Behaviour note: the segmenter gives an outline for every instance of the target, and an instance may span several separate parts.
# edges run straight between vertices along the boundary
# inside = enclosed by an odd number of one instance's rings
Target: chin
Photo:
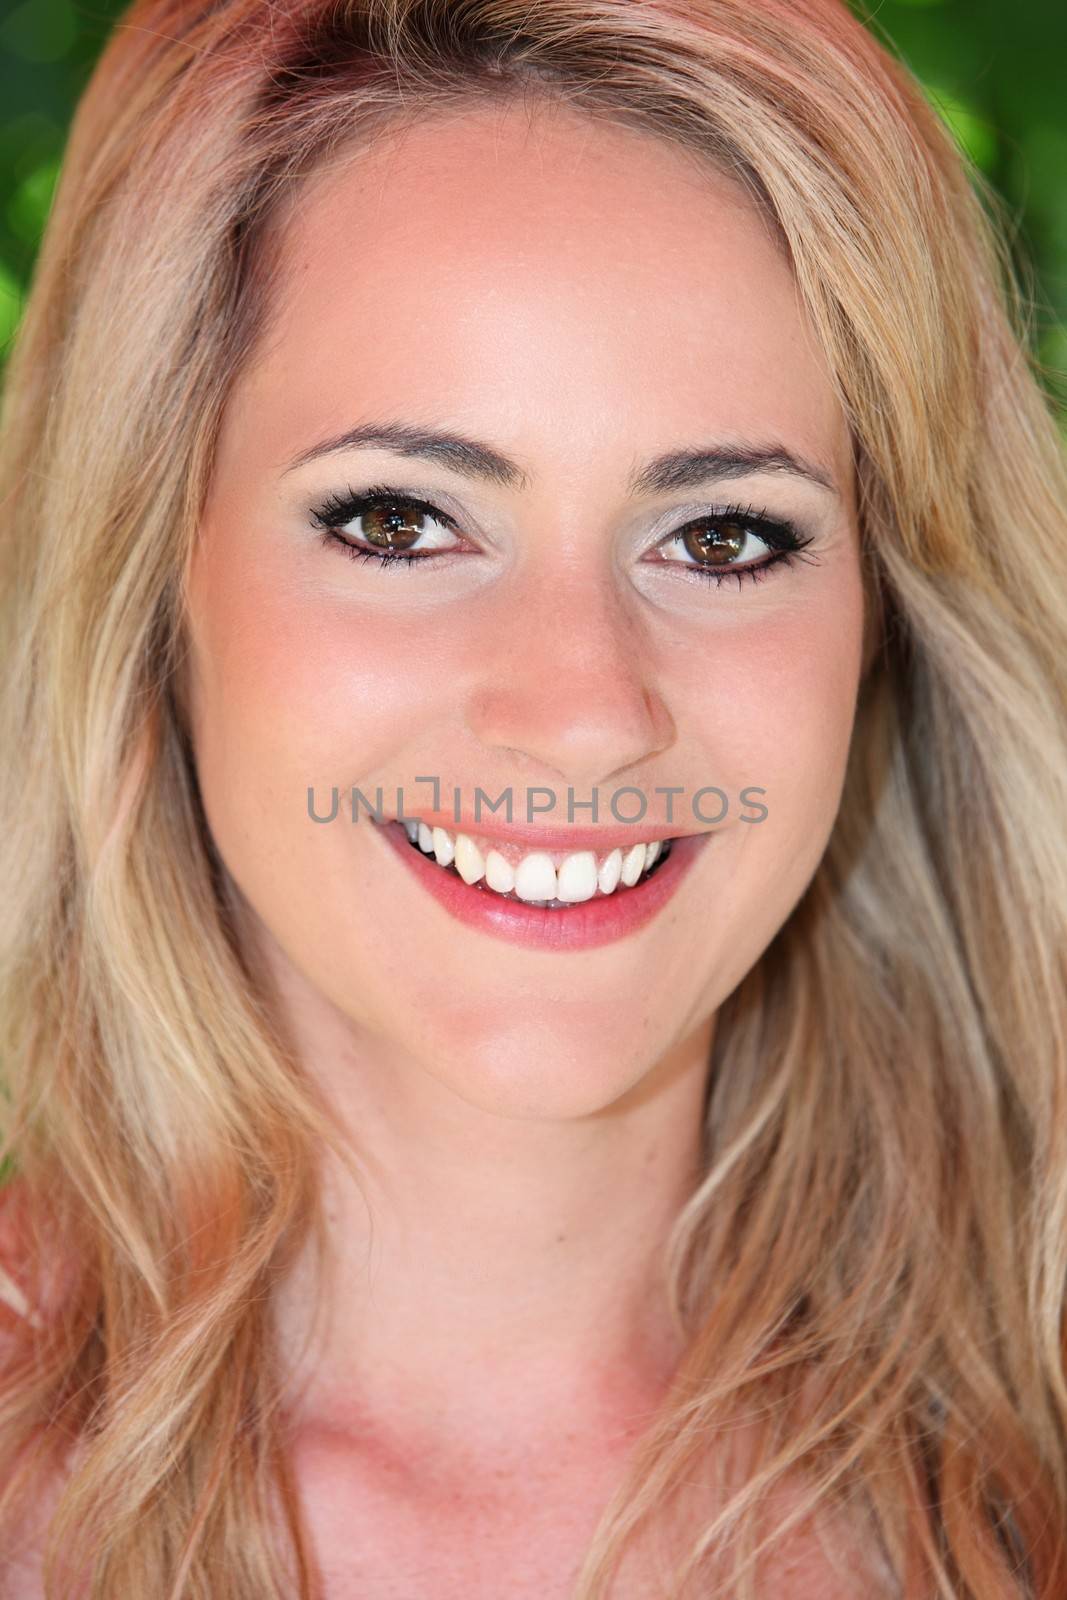
[[[652,1048],[647,1038],[642,1056],[633,1054],[634,1017],[616,1018],[616,1026],[606,1037],[588,1018],[575,1016],[569,1028],[561,1018],[545,1020],[543,1003],[539,1015],[532,1005],[528,1016],[517,1016],[515,1007],[494,1026],[489,1014],[476,1015],[467,1007],[458,1022],[427,1058],[427,1071],[464,1101],[494,1114],[520,1118],[570,1119],[602,1112],[632,1090],[663,1052]]]

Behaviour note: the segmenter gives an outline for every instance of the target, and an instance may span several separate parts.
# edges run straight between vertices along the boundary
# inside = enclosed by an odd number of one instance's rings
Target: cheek
[[[839,803],[854,722],[861,649],[861,619],[858,614],[852,622],[839,615],[834,626],[816,626],[810,617],[785,618],[768,633],[752,688],[749,720],[754,728],[752,760],[758,762],[766,776],[751,781],[765,782],[770,794],[763,801],[779,815],[783,829],[816,830],[827,836]]]
[[[702,752],[700,783],[715,784],[728,796],[730,810],[717,840],[717,856],[708,860],[707,884],[714,915],[716,945],[701,1003],[712,1011],[753,966],[793,912],[819,867],[838,814],[854,723],[861,651],[862,601],[850,594],[849,603],[828,612],[798,607],[718,637],[704,649],[709,666],[700,691],[689,699],[689,716]],[[712,794],[703,803],[711,824],[722,803]],[[757,814],[759,804],[767,809],[761,821],[742,821]],[[765,791],[742,798],[745,788]]]
[[[406,735],[434,712],[434,695],[447,702],[447,676],[441,650],[430,663],[425,650],[425,629],[416,618],[344,601],[324,583],[314,584],[294,575],[274,581],[222,556],[204,564],[202,579],[193,587],[196,684],[193,700],[195,745],[203,779],[217,790],[243,790],[247,801],[252,787],[275,807],[283,801],[304,815],[307,787],[347,786],[388,759]]]
[[[373,787],[366,775],[394,765],[399,744],[416,729],[420,702],[430,717],[442,714],[427,702],[426,676],[419,660],[417,628],[344,602],[321,581],[315,585],[300,574],[270,575],[220,550],[190,581],[190,629],[193,643],[189,702],[198,781],[208,826],[230,876],[297,965],[323,959],[325,928],[333,935],[348,925],[354,865],[365,828],[347,826],[350,786],[358,785],[373,804]],[[340,791],[336,824],[316,827],[308,814],[308,789],[313,789],[316,814],[329,816],[333,786]]]
[[[700,783],[721,787],[730,801],[723,840],[731,852],[732,868],[723,887],[727,897],[737,895],[736,915],[747,917],[757,905],[770,933],[803,892],[827,845],[839,807],[854,725],[862,648],[863,600],[858,576],[843,572],[840,583],[793,605],[714,634],[695,652],[691,640],[686,655],[700,660],[701,671],[687,676],[686,715],[702,753]],[[710,823],[722,805],[717,795],[701,801]],[[754,815],[761,804],[768,814],[757,822],[739,820]],[[742,798],[745,788],[761,791]]]

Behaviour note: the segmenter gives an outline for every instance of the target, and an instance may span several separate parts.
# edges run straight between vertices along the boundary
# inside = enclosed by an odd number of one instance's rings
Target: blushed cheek
[[[829,836],[839,806],[854,725],[862,643],[862,601],[849,588],[847,604],[791,619],[784,617],[768,637],[760,668],[760,759],[770,794],[764,801],[776,822],[773,836],[779,849],[796,852],[813,870]]]
[[[427,671],[423,624],[355,605],[298,575],[277,580],[222,552],[205,560],[191,588],[194,641],[193,728],[198,771],[208,813],[220,836],[270,830],[273,840],[307,830],[307,788],[315,787],[317,808],[328,807],[331,785],[343,790],[381,769],[391,778],[406,740],[447,714],[449,673],[440,653],[435,665],[446,669]]]
[[[737,822],[740,814],[751,816],[757,803],[766,806],[768,815],[761,823],[746,822],[734,828],[734,845],[769,860],[799,857],[814,867],[837,813],[854,722],[862,639],[862,597],[857,586],[843,573],[841,582],[821,595],[809,587],[806,603],[754,618],[751,625],[722,631],[670,663],[675,690],[673,705],[701,751],[702,783],[718,785],[730,798],[728,822]],[[718,803],[713,795],[704,803],[711,823]],[[746,787],[758,791],[747,804],[739,797]]]
[[[859,612],[835,613],[832,627],[823,615],[799,609],[756,619],[752,625],[697,642],[691,637],[670,662],[676,719],[693,731],[694,738],[734,780],[759,784],[778,776],[803,784],[805,775],[838,761],[850,737],[858,679],[861,621]]]

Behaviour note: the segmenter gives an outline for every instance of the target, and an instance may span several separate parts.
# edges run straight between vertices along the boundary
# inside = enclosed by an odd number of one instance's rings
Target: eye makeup
[[[425,530],[414,524],[417,518],[427,518],[458,533],[456,520],[433,503],[394,485],[378,484],[358,493],[350,488],[330,496],[311,511],[311,523],[320,530],[323,545],[360,562],[374,561],[383,567],[434,565],[461,553],[457,545],[427,549],[399,548],[396,540],[425,538]],[[681,562],[662,555],[654,563],[676,567],[700,581],[712,581],[718,587],[733,577],[740,588],[743,580],[761,581],[773,570],[791,565],[813,541],[790,520],[770,517],[764,509],[733,503],[701,514],[661,537],[655,549],[677,544],[691,550],[693,542],[706,553],[708,546],[726,547],[726,557],[736,556],[752,537],[765,547],[766,556],[744,562],[695,559]],[[357,538],[346,531],[350,522],[376,516],[393,525],[383,530],[386,543],[376,546],[366,533]]]

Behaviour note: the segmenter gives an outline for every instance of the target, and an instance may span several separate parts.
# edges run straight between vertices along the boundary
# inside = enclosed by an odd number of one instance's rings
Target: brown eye
[[[701,563],[708,565],[726,565],[736,560],[746,542],[748,531],[738,523],[728,523],[721,520],[715,523],[698,523],[680,532],[678,536],[688,554]]]
[[[425,519],[423,511],[413,508],[405,508],[399,503],[386,502],[367,508],[360,513],[361,537],[368,543],[380,549],[393,550],[407,550],[424,532],[421,524]]]
[[[799,556],[818,565],[818,557],[801,555],[812,538],[803,536],[792,522],[767,517],[766,512],[740,506],[731,506],[698,518],[678,528],[665,542],[667,547],[680,548],[684,559],[675,560],[663,555],[659,559],[676,568],[687,579],[710,581],[719,586],[733,578],[740,590],[743,581],[760,582],[773,570],[787,567]],[[761,559],[738,560],[750,539],[763,548]]]

